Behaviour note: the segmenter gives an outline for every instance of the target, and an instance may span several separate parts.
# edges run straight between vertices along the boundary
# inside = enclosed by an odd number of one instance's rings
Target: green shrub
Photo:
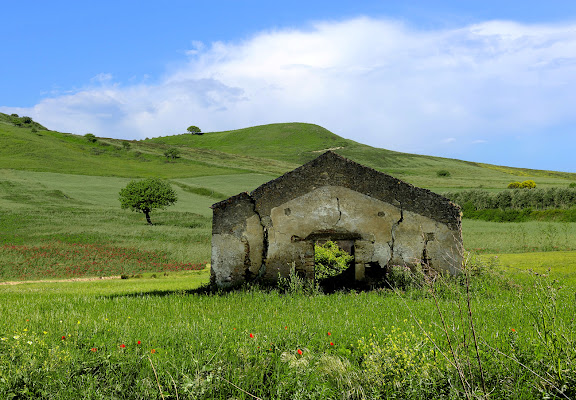
[[[576,182],[573,182],[569,184],[568,187],[571,188],[576,188]]]
[[[96,143],[97,141],[97,139],[95,135],[91,133],[88,133],[84,135],[84,136],[88,142],[92,143]]]
[[[451,173],[447,170],[440,170],[436,172],[436,175],[439,177],[450,177],[451,175]]]
[[[328,241],[324,244],[315,244],[315,279],[318,281],[334,276],[338,275],[348,268],[354,257],[343,250],[333,241]]]
[[[406,290],[412,288],[418,288],[422,287],[422,270],[420,269],[413,271],[407,266],[403,265],[393,265],[388,268],[386,279],[386,283],[392,288],[403,290]]]
[[[168,159],[170,159],[174,160],[180,157],[180,152],[179,150],[175,148],[170,148],[172,149],[169,149],[164,152],[164,156]]]
[[[279,275],[277,285],[278,289],[282,292],[294,295],[317,295],[322,293],[320,288],[318,284],[312,280],[306,278],[302,276],[296,271],[294,261],[291,266],[290,272],[288,277],[283,277]]]

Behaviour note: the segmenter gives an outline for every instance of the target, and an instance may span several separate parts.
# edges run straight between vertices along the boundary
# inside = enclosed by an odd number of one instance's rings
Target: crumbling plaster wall
[[[266,263],[266,277],[272,279],[279,274],[284,276],[289,272],[290,264],[285,260],[293,260],[297,270],[302,270],[308,275],[313,276],[313,266],[305,265],[310,256],[313,256],[313,240],[305,239],[315,232],[324,233],[327,238],[337,239],[348,234],[355,234],[355,248],[360,241],[370,254],[370,259],[362,260],[356,257],[357,262],[378,262],[386,266],[391,257],[390,246],[393,242],[393,226],[401,217],[401,212],[398,208],[349,189],[336,186],[322,186],[272,209],[270,213],[270,221],[267,227],[269,247]]]
[[[310,277],[314,275],[314,243],[317,238],[354,240],[355,278],[363,281],[366,267],[397,265],[415,266],[423,261],[436,269],[456,273],[461,265],[462,245],[459,209],[446,199],[424,189],[417,188],[384,174],[345,159],[333,153],[325,153],[321,157],[258,188],[250,194],[243,193],[214,205],[212,252],[212,282],[221,285],[235,284],[258,277],[268,280],[276,280],[279,276],[287,276],[293,264],[300,273]]]
[[[243,193],[226,200],[227,208],[214,208],[213,219],[211,274],[211,281],[220,285],[234,284],[257,277],[263,264],[264,248],[264,231],[260,219],[254,208],[254,204],[248,193]]]

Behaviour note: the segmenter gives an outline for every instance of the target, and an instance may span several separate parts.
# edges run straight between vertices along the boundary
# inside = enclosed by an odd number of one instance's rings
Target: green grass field
[[[99,138],[92,144],[81,136],[12,125],[0,117],[0,358],[0,398],[13,399],[215,399],[254,399],[507,398],[576,398],[576,223],[545,222],[500,223],[463,219],[464,246],[471,251],[470,280],[443,278],[428,286],[415,276],[396,275],[398,292],[387,290],[322,294],[293,282],[291,290],[247,288],[227,293],[209,293],[201,287],[209,280],[211,204],[242,191],[249,191],[331,148],[344,156],[437,192],[481,187],[499,191],[512,181],[534,179],[540,187],[565,187],[576,179],[576,174],[508,168],[376,149],[337,136],[320,127],[307,124],[277,124],[225,132],[157,138],[123,145],[121,140]],[[119,208],[118,193],[132,178],[156,176],[169,179],[180,200],[172,207],[152,212],[153,226],[147,225],[143,215]],[[181,151],[181,158],[169,161],[162,153],[173,146]],[[438,177],[437,170],[450,170],[450,177]]]
[[[340,293],[331,295],[290,293],[254,289],[211,295],[193,291],[208,277],[204,271],[150,278],[64,283],[29,283],[0,286],[0,312],[5,316],[0,323],[0,394],[5,398],[157,398],[319,398],[444,398],[483,397],[486,391],[493,398],[573,398],[576,379],[574,372],[576,330],[574,326],[574,282],[562,289],[546,277],[530,275],[517,282],[491,274],[473,278],[470,287],[472,318],[467,317],[466,290],[456,282],[436,282],[433,295],[428,290],[413,288],[399,294],[389,291]],[[474,347],[470,322],[474,325],[478,354]]]

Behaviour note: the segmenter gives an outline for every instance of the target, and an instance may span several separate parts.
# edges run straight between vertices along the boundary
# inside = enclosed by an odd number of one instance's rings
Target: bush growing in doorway
[[[339,247],[338,244],[332,241],[328,241],[323,244],[315,243],[315,279],[318,281],[334,276],[338,275],[348,268],[354,257]]]

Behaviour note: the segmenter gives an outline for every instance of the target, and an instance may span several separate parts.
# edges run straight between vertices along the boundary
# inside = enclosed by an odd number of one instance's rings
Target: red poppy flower
[[[334,343],[332,342],[330,342],[330,346],[334,346]]]
[[[140,339],[138,342],[137,340],[137,344],[140,345],[141,343]]]
[[[302,351],[303,350],[299,349],[297,351],[298,354],[302,355]]]
[[[254,336],[251,332],[249,336],[250,338],[254,338]]]
[[[96,352],[97,350],[97,348],[91,348],[91,352]]]
[[[127,346],[125,344],[121,344],[120,346],[121,348],[125,348]]]
[[[327,332],[327,335],[330,336],[331,336],[331,332]]]
[[[156,351],[157,350],[153,349],[152,348],[151,353],[156,353]]]
[[[63,335],[61,339],[64,340],[67,338],[64,336]]]
[[[517,331],[513,328],[511,328],[512,333],[513,332],[515,332]]]

